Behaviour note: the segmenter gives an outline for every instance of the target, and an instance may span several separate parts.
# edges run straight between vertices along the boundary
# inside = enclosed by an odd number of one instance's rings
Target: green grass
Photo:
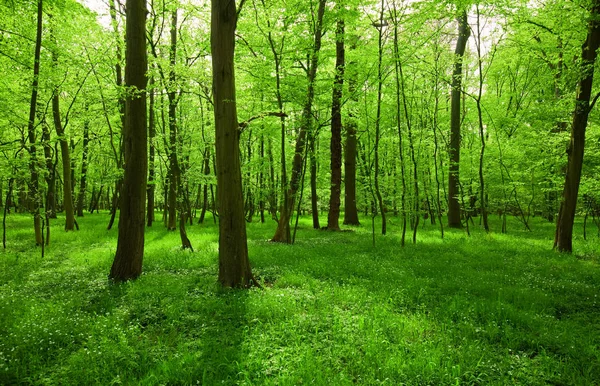
[[[399,247],[399,219],[391,218],[388,236],[377,236],[375,249],[371,243],[369,218],[352,232],[336,233],[312,230],[308,218],[301,221],[295,246],[268,243],[276,223],[248,224],[249,248],[255,275],[266,285],[263,290],[222,290],[217,287],[217,227],[211,222],[187,228],[196,252],[180,251],[178,233],[167,233],[158,221],[147,233],[144,273],[137,281],[113,286],[106,279],[116,247],[116,228],[106,232],[107,214],[95,214],[79,219],[81,232],[64,233],[62,218],[53,222],[52,243],[42,260],[39,249],[32,248],[31,217],[18,215],[9,217],[8,248],[0,253],[0,384],[30,384],[53,385],[113,384],[338,385],[352,384],[423,385],[490,384],[509,385],[600,385],[600,241],[594,232],[583,242],[580,228],[576,229],[575,255],[563,255],[552,251],[553,225],[534,218],[532,233],[523,231],[517,221],[509,222],[509,234],[492,233],[487,235],[477,228],[469,239],[463,231],[449,231],[441,241],[438,228],[429,224],[419,230],[418,243]]]

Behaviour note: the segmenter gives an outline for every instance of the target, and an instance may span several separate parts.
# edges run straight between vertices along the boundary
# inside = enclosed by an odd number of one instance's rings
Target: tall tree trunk
[[[154,221],[155,199],[155,139],[156,133],[154,107],[155,103],[154,96],[154,77],[151,77],[149,83],[149,106],[148,123],[149,157],[148,184],[147,185],[147,203],[146,226],[151,227]]]
[[[330,184],[331,182],[327,229],[332,230],[339,230],[340,201],[342,177],[342,149],[341,138],[342,130],[341,107],[343,87],[345,59],[344,38],[344,20],[340,19],[337,23],[336,30],[336,71],[332,94],[331,142],[330,140],[331,161],[330,165],[331,173]]]
[[[381,1],[380,21],[380,25],[378,28],[378,81],[377,104],[377,110],[375,124],[374,164],[374,186],[375,194],[381,214],[382,220],[382,235],[385,235],[387,230],[386,213],[379,185],[379,146],[380,142],[381,110],[382,97],[383,75],[382,63],[383,53],[383,32],[384,0]]]
[[[180,181],[180,173],[177,155],[177,129],[176,112],[178,100],[176,90],[176,75],[175,70],[177,42],[177,9],[171,14],[171,26],[170,35],[171,39],[170,52],[170,67],[168,92],[167,93],[169,103],[168,110],[169,134],[169,190],[168,201],[169,209],[167,230],[176,230],[176,222],[178,193]]]
[[[147,80],[146,30],[145,26],[146,18],[146,0],[126,0],[126,65],[125,84],[128,89],[135,89],[137,93],[129,93],[126,98],[125,123],[123,132],[125,163],[121,201],[118,238],[116,254],[109,276],[112,280],[123,281],[136,278],[141,274],[144,248],[144,241],[147,171],[147,154],[146,97],[145,92]]]
[[[478,5],[476,5],[477,13],[477,37],[476,46],[478,57],[479,87],[476,99],[476,104],[478,115],[479,133],[480,135],[481,147],[479,159],[479,167],[480,199],[481,217],[485,231],[489,232],[488,216],[486,200],[484,173],[483,169],[484,167],[484,157],[486,145],[486,140],[484,131],[483,116],[481,102],[483,89],[484,85],[483,80],[484,75],[482,61],[481,42],[480,14]]]
[[[40,60],[42,37],[43,11],[43,0],[38,0],[37,13],[37,25],[35,46],[33,75],[28,126],[29,155],[30,155],[29,167],[31,175],[29,190],[30,197],[32,205],[31,209],[34,219],[34,230],[36,245],[42,245],[43,240],[39,207],[39,177],[37,167],[37,156],[35,132],[35,122],[38,92],[40,65]]]
[[[463,10],[458,20],[458,37],[456,45],[451,87],[451,100],[450,137],[449,152],[450,158],[449,162],[448,187],[448,226],[451,228],[462,228],[460,210],[460,204],[459,200],[460,190],[459,165],[460,161],[461,131],[461,105],[462,83],[462,64],[468,38],[470,34],[466,10]]]
[[[61,153],[63,172],[63,205],[66,219],[65,226],[65,230],[68,231],[74,230],[75,223],[74,210],[74,205],[72,193],[71,162],[69,145],[65,136],[60,115],[59,96],[59,89],[55,88],[52,100],[52,107],[54,124],[57,135],[59,138],[59,142]],[[56,64],[57,59],[56,55],[53,51],[53,60]]]
[[[236,1],[211,0],[211,45],[215,126],[216,136],[216,165],[219,208],[219,281],[223,287],[248,287],[256,283],[251,271],[248,254],[241,173],[239,154],[239,127],[236,108],[234,64],[235,30],[237,22]]]
[[[360,225],[356,200],[356,170],[357,148],[357,122],[356,113],[358,101],[357,87],[356,87],[358,72],[356,62],[350,62],[348,66],[348,91],[349,95],[348,106],[348,118],[345,127],[344,162],[344,216],[343,225]],[[354,50],[356,47],[355,41],[356,37],[352,36],[352,43],[349,49]]]
[[[207,209],[208,205],[208,187],[209,189],[208,179],[210,175],[210,146],[206,145],[204,153],[204,170],[203,170],[205,178],[205,182],[203,188],[203,204],[200,217],[198,222],[203,223]]]
[[[123,85],[122,66],[122,39],[118,28],[117,11],[115,5],[115,0],[109,0],[109,8],[115,41],[116,52],[115,75],[116,85],[119,93],[118,104],[122,131],[125,132],[125,107],[126,105],[125,94],[121,89]],[[109,231],[114,223],[117,211],[120,206],[120,196],[122,189],[122,177],[115,181],[115,188],[113,193],[110,219],[107,228]],[[122,135],[118,142],[118,148],[114,144],[114,136],[111,124],[109,125],[110,141],[113,151],[117,168],[122,170],[123,166],[123,148],[122,143],[124,140]]]
[[[45,120],[43,120],[41,124],[42,128],[42,141],[47,172],[46,177],[47,188],[45,204],[45,210],[48,218],[56,218],[56,174],[53,162],[53,151],[50,142],[50,131]]]
[[[314,43],[310,57],[310,61],[307,74],[308,82],[307,97],[302,116],[302,124],[296,140],[295,152],[292,167],[292,174],[289,186],[286,191],[287,196],[284,201],[276,232],[271,241],[290,243],[291,241],[289,223],[293,211],[296,195],[300,186],[304,162],[304,156],[307,139],[308,131],[312,129],[312,111],[314,96],[314,83],[317,73],[319,52],[321,47],[323,18],[325,10],[326,0],[319,0],[319,4],[314,34]],[[285,181],[282,189],[286,189]],[[284,138],[282,138],[282,147],[284,144]],[[283,158],[281,162],[286,162]]]
[[[575,107],[571,129],[571,136],[568,151],[568,161],[562,198],[557,224],[554,243],[554,248],[562,252],[572,252],[572,234],[584,156],[585,136],[589,113],[593,105],[590,105],[591,93],[593,83],[594,67],[600,42],[600,22],[598,18],[600,14],[600,0],[594,0],[591,9],[591,15],[588,25],[588,31],[586,40],[582,48],[582,74],[577,89]]]
[[[310,130],[309,146],[310,168],[310,179],[311,201],[311,207],[313,226],[314,229],[320,229],[319,214],[318,202],[317,185],[317,170],[316,147],[316,140],[317,142],[316,133],[312,130]]]
[[[77,204],[77,217],[83,217],[83,211],[86,192],[87,182],[87,173],[88,161],[87,161],[89,141],[89,120],[86,116],[84,123],[83,139],[82,152],[82,160],[80,182]],[[87,105],[86,107],[86,113],[87,111]]]
[[[260,170],[258,177],[259,197],[259,201],[258,205],[260,217],[260,222],[263,223],[265,222],[264,212],[265,208],[265,199],[266,193],[265,195],[264,176],[264,159],[265,155],[264,148],[265,147],[264,134],[261,134],[260,143],[259,154],[261,162]]]

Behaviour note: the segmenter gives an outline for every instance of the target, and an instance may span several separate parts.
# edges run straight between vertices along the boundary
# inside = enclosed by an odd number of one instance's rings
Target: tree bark
[[[311,210],[313,225],[313,229],[320,229],[319,214],[318,202],[317,185],[317,170],[316,147],[316,140],[317,142],[316,133],[312,130],[310,130],[309,146],[310,168],[310,179],[311,201]]]
[[[271,241],[278,242],[291,243],[291,237],[289,223],[294,207],[296,193],[300,187],[300,183],[304,162],[304,156],[308,133],[312,128],[312,106],[314,98],[314,83],[317,73],[319,52],[321,47],[323,18],[325,10],[326,0],[319,0],[319,4],[314,34],[314,43],[310,58],[307,76],[308,80],[307,97],[302,116],[302,124],[296,140],[295,151],[292,167],[292,175],[290,181],[289,188],[287,188],[285,182],[282,188],[287,190],[280,216],[277,229]],[[282,136],[282,147],[285,139]]]
[[[149,160],[147,192],[147,203],[146,226],[151,227],[154,221],[155,199],[155,142],[154,144],[156,133],[154,107],[154,77],[151,76],[149,86],[149,97],[148,130],[149,152]]]
[[[343,225],[360,225],[356,201],[356,174],[357,140],[356,136],[357,130],[356,106],[358,103],[358,97],[356,89],[357,78],[358,74],[356,66],[356,62],[350,62],[348,66],[348,87],[349,99],[348,118],[345,127],[344,162],[344,216]],[[358,39],[352,35],[353,42],[349,48],[353,51],[356,47],[354,41]]]
[[[86,192],[87,182],[87,172],[88,160],[87,162],[89,139],[89,121],[87,118],[84,122],[83,140],[82,153],[82,161],[80,183],[77,204],[77,217],[84,217],[83,211]]]
[[[458,37],[455,52],[455,62],[452,76],[451,93],[451,105],[449,159],[448,192],[448,226],[451,228],[462,228],[459,199],[460,191],[459,165],[460,161],[461,131],[461,105],[462,83],[462,64],[467,42],[470,32],[466,11],[462,11],[458,21]]]
[[[382,220],[382,235],[385,235],[387,231],[386,210],[384,206],[379,184],[379,156],[380,130],[382,94],[383,76],[382,69],[383,47],[383,30],[384,0],[381,1],[380,21],[380,25],[378,28],[378,81],[377,104],[377,110],[375,124],[374,164],[374,186],[375,194],[381,214]]]
[[[211,43],[214,109],[216,140],[216,157],[217,191],[219,206],[219,283],[225,287],[248,287],[256,283],[251,271],[248,254],[240,160],[239,155],[239,129],[236,106],[234,63],[235,33],[237,17],[235,0],[211,0]]]
[[[41,225],[41,220],[39,208],[39,178],[37,167],[37,156],[35,132],[35,122],[38,92],[40,65],[40,60],[42,37],[43,11],[43,0],[38,0],[37,11],[37,24],[35,48],[33,78],[32,82],[28,129],[29,152],[30,158],[29,165],[31,176],[29,190],[32,203],[31,209],[34,219],[34,230],[36,245],[42,245],[43,241]]]
[[[341,138],[342,130],[341,107],[343,89],[345,58],[344,35],[344,20],[340,19],[337,23],[336,32],[336,71],[332,94],[331,142],[330,140],[331,162],[330,166],[331,172],[330,185],[330,194],[328,218],[327,229],[332,230],[340,230],[339,224],[341,187],[342,179],[342,149]]]
[[[557,224],[554,243],[554,248],[562,252],[572,252],[572,234],[584,156],[585,136],[589,113],[592,106],[590,106],[591,92],[593,83],[594,67],[600,42],[600,22],[598,18],[600,14],[600,0],[593,0],[590,19],[588,23],[588,31],[586,40],[582,48],[582,75],[578,84],[571,128],[571,134],[569,147],[567,151],[568,155],[568,161],[562,198]]]
[[[47,188],[45,204],[45,210],[49,218],[56,218],[56,174],[53,162],[53,151],[50,142],[50,131],[45,120],[43,120],[41,124],[42,128],[42,141],[47,172],[46,179]]]
[[[180,178],[180,173],[177,156],[177,129],[176,112],[178,100],[176,90],[176,75],[175,71],[177,40],[177,10],[172,12],[170,36],[171,37],[170,54],[170,67],[168,92],[167,93],[169,103],[168,110],[169,136],[169,182],[168,205],[169,205],[167,230],[176,230],[177,203]]]
[[[72,192],[71,164],[69,144],[68,144],[62,124],[60,115],[59,94],[60,92],[58,88],[55,88],[52,100],[52,105],[53,119],[56,132],[59,138],[59,142],[61,153],[63,172],[63,205],[65,213],[65,230],[68,231],[74,230],[75,225],[74,208],[74,204]],[[57,60],[56,53],[53,51],[53,61],[56,65]]]
[[[109,276],[113,280],[118,282],[136,278],[141,274],[144,248],[145,206],[146,200],[147,165],[146,88],[147,78],[146,31],[145,27],[146,17],[146,0],[126,0],[126,64],[125,83],[127,88],[136,91],[128,93],[126,98],[125,123],[123,132],[125,164],[121,201],[119,225],[119,231],[116,255]]]

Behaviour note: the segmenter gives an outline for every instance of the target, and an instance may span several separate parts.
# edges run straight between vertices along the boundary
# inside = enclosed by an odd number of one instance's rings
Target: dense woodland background
[[[600,270],[600,131],[594,75],[600,38],[600,0],[475,1],[239,0],[101,0],[0,0],[0,207],[3,211],[3,248],[0,252],[0,384],[136,384],[255,384],[585,385],[600,384]]]
[[[294,152],[301,152],[301,172],[294,204],[304,213],[313,213],[315,229],[327,225],[316,215],[329,212],[331,179],[332,129],[335,105],[340,104],[345,171],[350,166],[356,169],[356,207],[361,213],[405,215],[412,230],[419,221],[437,223],[443,233],[449,198],[460,204],[462,225],[480,226],[482,213],[518,216],[526,229],[533,215],[555,222],[562,196],[576,86],[582,77],[581,48],[586,36],[590,14],[588,1],[505,2],[346,2],[342,3],[245,1],[237,26],[235,56],[241,163],[247,221],[272,221],[283,204],[283,185],[295,180]],[[124,3],[94,3],[104,14],[100,18],[76,1],[45,1],[37,107],[32,139],[27,129],[34,59],[36,2],[6,2],[2,3],[1,57],[3,73],[0,99],[2,204],[10,212],[28,212],[35,200],[50,219],[63,210],[74,210],[78,217],[89,211],[117,208],[123,172],[121,128],[124,105]],[[203,221],[206,212],[219,211],[215,199],[213,102],[210,72],[209,5],[202,2],[153,1],[148,4],[148,102],[150,150],[147,206],[166,211],[164,227],[176,229],[176,210],[185,215],[185,222]],[[460,156],[457,194],[449,194],[448,181],[451,145],[451,95],[455,49],[464,12],[468,21],[460,87]],[[596,112],[592,108],[586,138],[586,148],[577,213],[598,215],[599,135]],[[32,170],[38,173],[39,195],[30,198]],[[336,65],[336,42],[345,42],[344,61]],[[342,188],[342,217],[349,206]],[[356,145],[346,143],[355,130]],[[345,70],[336,83],[336,68]],[[74,226],[67,215],[67,229]]]

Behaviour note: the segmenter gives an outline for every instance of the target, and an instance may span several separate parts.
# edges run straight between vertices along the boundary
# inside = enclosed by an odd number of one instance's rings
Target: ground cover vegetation
[[[3,216],[0,346],[0,383],[272,383],[295,384],[299,382],[566,384],[598,384],[598,237],[600,233],[600,134],[596,58],[600,40],[600,0],[403,0],[226,0],[0,0],[0,206]]]
[[[80,219],[80,233],[62,233],[55,221],[56,242],[66,247],[49,249],[44,259],[28,244],[29,218],[23,215],[10,217],[11,252],[2,253],[0,376],[1,384],[303,384],[435,384],[588,385],[600,382],[599,354],[600,274],[597,268],[599,240],[583,241],[581,223],[576,228],[575,246],[583,253],[578,259],[551,251],[552,225],[535,218],[532,233],[521,228],[507,235],[476,230],[470,239],[464,231],[450,230],[442,241],[435,226],[427,225],[420,230],[422,243],[399,248],[401,232],[392,231],[373,248],[369,230],[359,226],[352,232],[330,233],[311,229],[311,218],[302,217],[295,246],[269,243],[272,224],[253,223],[248,228],[248,245],[256,278],[263,284],[263,289],[223,290],[217,284],[218,237],[216,224],[189,227],[189,237],[197,246],[194,252],[177,247],[178,235],[156,226],[147,231],[144,272],[138,280],[117,287],[105,279],[115,251],[117,232],[105,230],[106,212]],[[392,216],[389,227],[395,230],[402,220]],[[497,216],[489,217],[492,227],[501,224]],[[518,221],[510,218],[509,225],[518,228]]]

